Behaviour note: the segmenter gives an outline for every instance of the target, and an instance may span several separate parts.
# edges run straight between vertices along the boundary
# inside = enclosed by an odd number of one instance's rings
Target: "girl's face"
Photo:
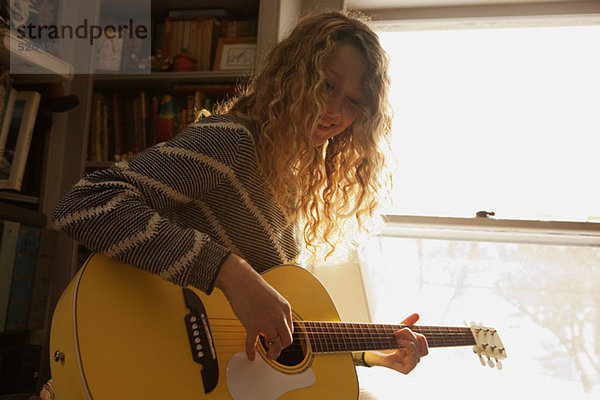
[[[366,59],[354,45],[342,42],[334,47],[330,61],[325,74],[326,107],[324,116],[319,120],[317,128],[313,138],[315,145],[319,146],[327,142],[327,140],[345,131],[354,121],[358,115],[365,100],[363,83],[367,65]]]

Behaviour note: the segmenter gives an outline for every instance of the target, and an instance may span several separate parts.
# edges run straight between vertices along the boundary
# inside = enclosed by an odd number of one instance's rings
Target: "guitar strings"
[[[335,336],[332,338],[324,338],[316,336],[311,336],[300,338],[296,337],[293,343],[285,349],[292,350],[292,351],[306,347],[305,343],[308,342],[315,352],[334,350],[350,351],[367,350],[390,350],[399,348],[394,336],[389,336],[371,337],[359,337],[350,339],[339,336]],[[245,348],[245,339],[244,332],[239,331],[237,337],[212,337],[218,347],[228,347]],[[435,337],[427,339],[430,347],[458,346],[475,344],[474,340],[462,340],[459,338],[452,339],[446,338]],[[216,335],[222,333],[217,331]]]
[[[293,321],[296,327],[295,336],[306,335],[299,343],[297,339],[285,349],[293,351],[306,346],[301,342],[307,339],[318,350],[331,347],[336,348],[357,346],[364,350],[388,349],[392,350],[396,348],[396,340],[393,334],[394,331],[405,326],[391,325],[365,325],[350,323],[324,323],[320,321]],[[441,327],[445,332],[440,332],[440,327],[410,326],[412,329],[416,328],[425,333],[430,347],[468,345],[475,344],[470,328],[456,327]],[[211,330],[216,334],[237,335],[241,333],[242,337],[222,337],[214,338],[217,342],[221,343],[219,347],[229,347],[233,346],[240,347],[245,347],[245,329],[236,318],[208,318],[221,323],[211,324]],[[308,326],[312,323],[319,326]],[[384,332],[379,331],[384,328]]]
[[[443,327],[419,325],[401,325],[379,324],[369,324],[345,322],[312,321],[293,320],[295,326],[303,330],[309,330],[329,332],[333,330],[354,330],[358,329],[362,331],[365,330],[370,332],[380,330],[396,330],[404,328],[409,328],[416,332],[423,332],[435,334],[459,334],[472,335],[471,328],[465,327]],[[237,318],[232,318],[212,317],[208,321],[231,321],[235,323],[230,326],[238,326],[243,327]],[[219,324],[211,324],[211,326],[219,326]]]
[[[294,321],[295,331],[308,334],[322,335],[326,336],[337,335],[346,336],[350,335],[356,338],[387,337],[395,331],[404,327],[410,327],[414,332],[421,333],[428,337],[435,337],[437,336],[450,338],[457,337],[473,338],[470,328],[455,328],[449,327],[441,330],[437,327],[417,326],[407,326],[385,325],[373,326],[347,323],[343,323],[338,325],[324,324],[317,322],[317,326],[312,326],[308,325],[316,322],[309,321]],[[245,329],[237,319],[229,318],[215,318],[212,320],[232,321],[232,324],[215,323],[211,324],[211,328]]]
[[[346,324],[337,326],[327,325],[312,326],[308,325],[313,322],[303,322],[299,323],[295,321],[296,331],[304,333],[330,335],[352,335],[356,337],[363,337],[362,335],[366,335],[365,337],[378,337],[382,335],[386,337],[404,326],[394,326],[390,325],[376,326],[371,327],[367,326]],[[472,333],[469,328],[447,328],[443,331],[436,327],[416,326],[409,326],[412,330],[418,333],[423,333],[427,336],[460,337],[473,337]],[[229,324],[217,323],[210,324],[211,328],[228,328],[245,330],[242,324],[236,319],[221,319],[227,321],[233,321]]]

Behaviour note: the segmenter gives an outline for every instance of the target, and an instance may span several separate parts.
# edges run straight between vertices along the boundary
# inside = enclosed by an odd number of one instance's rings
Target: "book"
[[[162,47],[164,39],[165,30],[165,26],[164,22],[153,21],[152,36],[153,36],[152,41],[152,55],[157,55],[159,48],[162,52],[164,50]]]
[[[114,144],[114,161],[120,161],[120,156],[124,153],[123,146],[123,133],[121,129],[121,100],[120,96],[117,92],[113,92],[112,98],[113,100],[113,122]]]
[[[101,128],[102,130],[102,123],[101,112],[103,99],[101,94],[94,92],[92,96],[92,107],[89,138],[88,143],[88,159],[91,161],[102,161]]]
[[[5,142],[3,148],[0,154],[0,188],[4,188],[20,190],[32,137],[41,95],[37,92],[33,91],[18,91],[16,96],[10,120],[10,124],[6,138],[0,139]]]
[[[255,19],[248,20],[226,20],[222,21],[220,28],[220,37],[253,37],[257,36],[258,30],[258,21]]]
[[[172,53],[172,47],[171,43],[173,39],[173,21],[166,19],[164,23],[163,41],[162,46],[162,53],[163,57],[171,61],[173,60]]]
[[[7,312],[5,330],[10,331],[21,330],[26,329],[29,308],[35,273],[41,229],[25,225],[21,225],[19,229],[11,284]]]
[[[18,235],[19,233],[20,223],[14,221],[2,220],[0,223],[0,332],[5,331],[6,319],[10,290],[12,280]]]
[[[220,23],[221,19],[210,15],[193,15],[170,16],[165,19],[162,40],[162,56],[173,62],[176,56],[184,51],[193,55],[197,61],[196,70],[210,70],[213,62],[213,57],[220,28]]]
[[[50,229],[42,229],[40,232],[39,246],[38,251],[34,278],[28,316],[27,329],[41,329],[44,327],[48,305],[48,296],[51,282],[53,261],[56,254],[56,247],[58,232]]]

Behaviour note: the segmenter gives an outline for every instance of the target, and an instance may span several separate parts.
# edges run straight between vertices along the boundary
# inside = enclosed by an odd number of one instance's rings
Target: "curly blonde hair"
[[[385,158],[383,149],[388,145],[391,128],[391,109],[387,95],[390,82],[387,55],[380,45],[377,35],[370,29],[361,14],[345,12],[323,12],[303,17],[288,37],[273,47],[266,60],[234,98],[218,107],[216,112],[234,114],[257,127],[257,159],[267,184],[279,203],[289,207],[290,214],[303,227],[302,234],[306,248],[314,256],[323,243],[329,256],[333,252],[350,226],[364,228],[373,215],[378,203],[378,196],[390,178],[389,174],[382,174]],[[357,117],[347,129],[321,146],[315,146],[312,139],[319,120],[325,113],[326,103],[325,76],[334,47],[340,42],[352,44],[361,52],[368,64],[364,79],[364,101]]]

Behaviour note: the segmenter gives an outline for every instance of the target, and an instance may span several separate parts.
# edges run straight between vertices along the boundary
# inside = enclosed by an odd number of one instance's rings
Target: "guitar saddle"
[[[211,332],[207,315],[203,304],[199,297],[190,289],[183,288],[183,293],[186,304],[190,311],[185,317],[185,321],[187,330],[191,353],[195,362],[200,364],[204,367],[201,372],[205,393],[209,393],[216,387],[219,376],[219,372],[216,352],[214,346]]]

